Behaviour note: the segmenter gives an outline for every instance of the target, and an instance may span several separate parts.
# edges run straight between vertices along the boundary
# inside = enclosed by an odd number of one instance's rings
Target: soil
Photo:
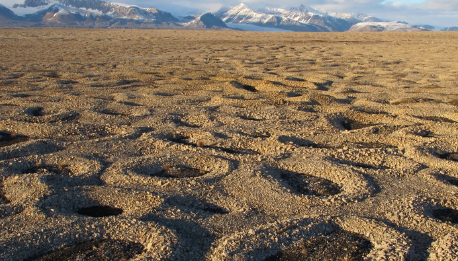
[[[62,260],[258,260],[457,260],[458,148],[457,128],[458,32],[310,33],[220,31],[42,28],[0,28],[0,228],[0,260]]]

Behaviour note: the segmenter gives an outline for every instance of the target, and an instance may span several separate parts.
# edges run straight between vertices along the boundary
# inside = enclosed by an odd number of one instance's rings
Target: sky
[[[283,0],[281,1],[275,0],[188,0],[168,1],[146,0],[105,0],[112,2],[119,2],[146,7],[155,7],[161,10],[171,12],[176,15],[196,14],[200,12],[213,11],[217,10],[223,6],[235,6],[242,2],[255,10],[258,8],[268,6],[288,9],[302,4],[322,11],[335,12],[356,12],[374,16],[379,18],[391,20],[404,21],[414,25],[422,25],[426,24],[441,27],[458,26],[458,0]],[[0,4],[10,8],[14,3],[23,3],[25,0],[0,0]]]

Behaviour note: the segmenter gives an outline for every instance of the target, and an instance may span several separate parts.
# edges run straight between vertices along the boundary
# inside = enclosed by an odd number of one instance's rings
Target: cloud
[[[454,11],[458,11],[458,1],[454,0],[428,0],[421,4],[424,7],[422,8],[438,10]]]

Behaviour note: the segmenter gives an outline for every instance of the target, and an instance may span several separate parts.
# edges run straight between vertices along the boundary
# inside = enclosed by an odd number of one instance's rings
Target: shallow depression
[[[13,133],[2,131],[0,131],[0,147],[10,146],[11,145],[22,142],[28,141],[30,139],[26,136],[13,134]]]
[[[348,119],[345,120],[341,122],[342,126],[345,130],[356,130],[365,128],[375,126],[378,124],[360,122]]]
[[[151,176],[163,177],[168,178],[187,178],[203,176],[209,172],[205,171],[199,169],[184,165],[180,165],[174,166],[167,164],[161,167],[163,168],[159,171],[151,174]]]
[[[364,257],[370,252],[373,247],[372,243],[362,236],[357,234],[342,230],[328,235],[317,236],[310,238],[295,244],[285,249],[281,250],[275,254],[265,259],[265,261],[285,261],[308,260],[350,260],[355,261],[364,260]]]
[[[144,248],[142,244],[129,241],[106,239],[94,240],[80,243],[75,245],[62,248],[37,258],[31,258],[26,260],[46,261],[57,260],[70,260],[74,261],[79,260],[93,261],[104,260],[127,260],[136,256],[144,251]]]
[[[434,217],[444,222],[450,222],[454,224],[458,224],[458,210],[457,210],[450,208],[443,208],[432,211],[432,214]]]
[[[77,212],[78,214],[88,216],[95,217],[99,217],[114,216],[119,215],[123,213],[123,210],[119,208],[115,208],[110,206],[92,206],[88,207],[80,208]]]
[[[284,181],[296,192],[300,194],[307,195],[326,196],[330,196],[335,195],[341,192],[340,187],[332,181],[319,177],[294,172],[285,170],[280,170],[280,178]]]

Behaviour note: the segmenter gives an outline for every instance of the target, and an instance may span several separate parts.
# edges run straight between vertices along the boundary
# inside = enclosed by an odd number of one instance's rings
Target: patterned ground
[[[402,33],[271,33],[146,30],[0,29],[0,260],[54,260],[64,257],[73,260],[315,260],[325,257],[329,260],[456,260],[458,256],[458,85],[458,34],[441,32]]]

